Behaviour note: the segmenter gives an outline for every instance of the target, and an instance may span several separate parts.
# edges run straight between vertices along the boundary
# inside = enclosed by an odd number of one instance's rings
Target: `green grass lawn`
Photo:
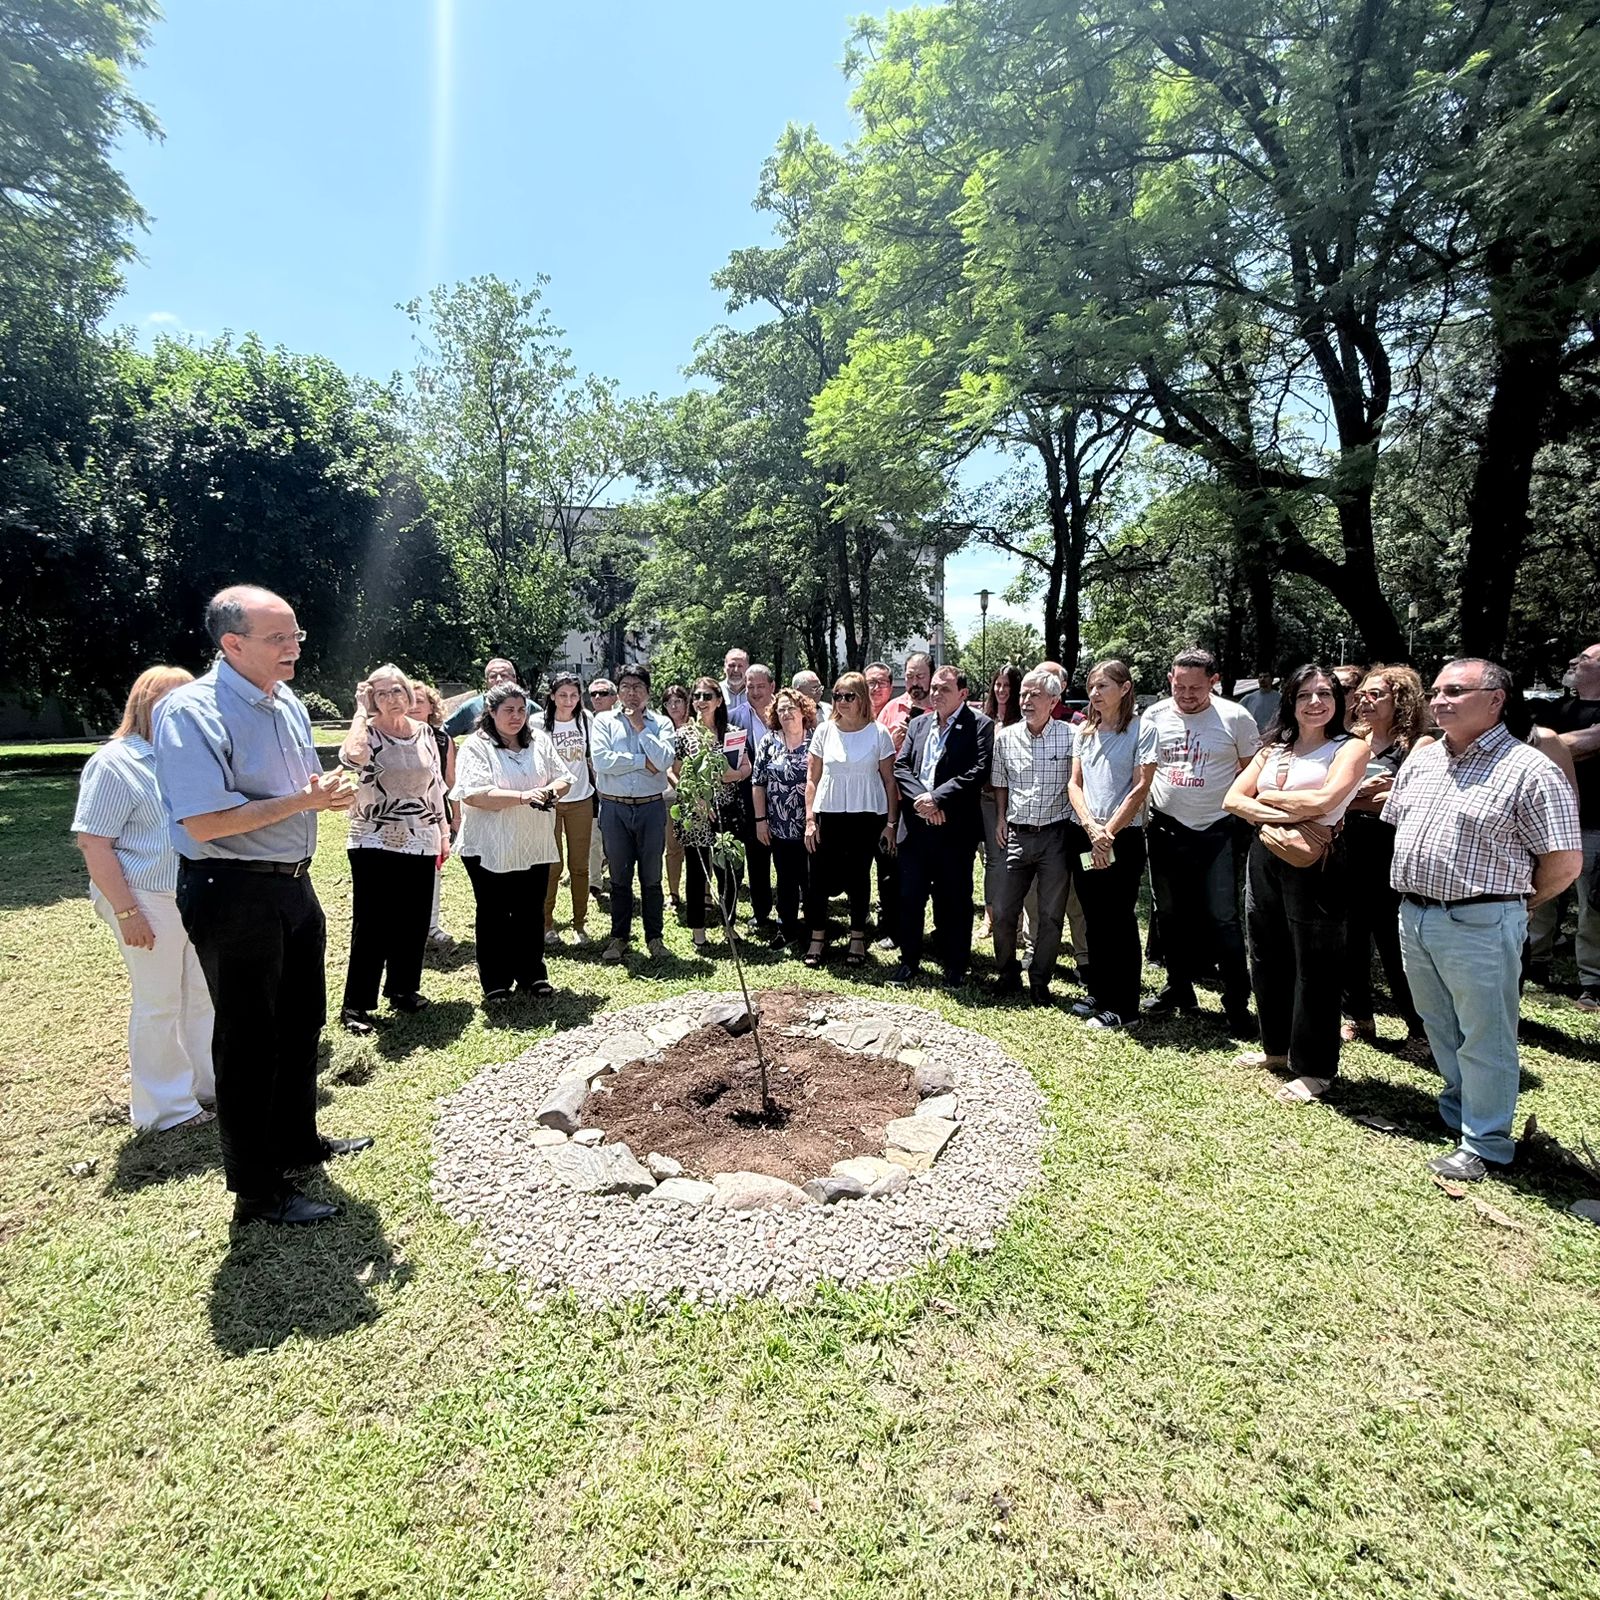
[[[1355,1047],[1332,1105],[1283,1109],[1220,1034],[1164,1024],[1134,1037],[1093,1036],[1062,1016],[927,994],[931,1009],[994,1036],[1039,1079],[1053,1128],[1043,1185],[988,1256],[956,1258],[883,1291],[821,1292],[798,1308],[531,1310],[429,1198],[429,1145],[435,1098],[549,1032],[605,1009],[731,981],[731,969],[693,960],[686,931],[668,932],[676,959],[659,977],[568,956],[552,962],[562,1001],[486,1026],[470,962],[428,972],[431,1012],[389,1024],[374,1043],[329,1035],[323,1128],[379,1140],[317,1187],[345,1203],[338,1223],[308,1232],[230,1231],[213,1130],[135,1140],[124,1121],[126,981],[68,838],[73,776],[0,770],[0,1567],[5,1599],[86,1597],[746,1597],[1508,1597],[1600,1595],[1600,1230],[1565,1215],[1571,1184],[1532,1170],[1481,1187],[1510,1229],[1429,1183],[1431,1079],[1385,1052]],[[1600,1025],[1538,996],[1523,1108],[1568,1141],[1600,1131]],[[330,992],[341,982],[349,901],[339,822],[327,818],[315,872],[330,924]],[[470,890],[457,863],[447,874],[447,922],[470,930]],[[846,983],[763,955],[763,981]],[[1405,1132],[1384,1138],[1353,1120],[1364,1111],[1390,1116]]]

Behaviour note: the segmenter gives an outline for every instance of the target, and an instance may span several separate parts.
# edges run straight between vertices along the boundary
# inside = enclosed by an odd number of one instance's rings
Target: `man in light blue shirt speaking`
[[[206,628],[220,655],[210,673],[167,694],[157,707],[154,731],[157,776],[179,858],[176,905],[202,968],[215,1012],[213,1047],[221,1154],[237,1222],[310,1223],[332,1217],[337,1209],[298,1192],[291,1173],[371,1144],[371,1139],[324,1139],[316,1128],[317,1047],[325,1018],[325,921],[309,877],[320,811],[349,809],[356,787],[341,774],[322,775],[305,709],[289,689],[304,636],[287,601],[265,589],[238,585],[220,592],[206,607]]]
[[[649,710],[650,676],[647,666],[622,666],[616,677],[620,706],[595,717],[591,740],[605,853],[611,876],[611,938],[601,958],[611,965],[622,961],[630,938],[634,899],[633,880],[637,867],[645,943],[653,960],[664,957],[664,899],[662,885],[667,819],[668,774],[676,755],[675,730],[667,717]]]

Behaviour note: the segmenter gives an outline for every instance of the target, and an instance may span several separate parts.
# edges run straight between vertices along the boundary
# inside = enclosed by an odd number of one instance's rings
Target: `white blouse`
[[[888,805],[878,762],[895,754],[893,739],[887,729],[875,722],[853,732],[844,732],[833,719],[818,725],[810,741],[810,754],[822,760],[822,772],[816,788],[813,810],[819,813],[861,813],[886,815]]]
[[[524,805],[491,810],[464,803],[457,853],[464,857],[477,857],[486,871],[513,872],[558,859],[555,841],[554,813]],[[451,795],[460,801],[493,789],[526,791],[551,786],[569,773],[544,730],[530,728],[530,743],[526,749],[506,748],[495,744],[481,731],[468,736],[457,750],[457,783]]]
[[[1270,747],[1257,778],[1257,793],[1270,790],[1284,792],[1319,788],[1326,783],[1334,760],[1348,739],[1328,739],[1310,750],[1290,752],[1281,746]],[[1354,794],[1354,789],[1328,813],[1313,820],[1330,827],[1342,818]]]

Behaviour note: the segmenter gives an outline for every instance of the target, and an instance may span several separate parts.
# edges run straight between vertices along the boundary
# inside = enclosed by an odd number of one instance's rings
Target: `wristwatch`
[[[135,915],[139,914],[140,908],[137,906],[115,913],[116,920],[120,922],[125,921]]]

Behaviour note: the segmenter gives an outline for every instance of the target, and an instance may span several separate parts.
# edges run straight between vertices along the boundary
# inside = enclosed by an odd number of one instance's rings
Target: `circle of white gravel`
[[[959,1098],[960,1129],[928,1173],[914,1174],[899,1195],[803,1207],[754,1211],[639,1203],[629,1197],[583,1195],[559,1184],[531,1142],[536,1109],[573,1059],[589,1055],[608,1037],[686,1016],[698,1020],[707,1005],[738,994],[690,993],[614,1012],[542,1042],[509,1063],[492,1066],[440,1102],[432,1192],[449,1217],[478,1228],[489,1266],[514,1273],[536,1302],[570,1289],[584,1305],[643,1298],[657,1304],[677,1293],[691,1301],[720,1302],[757,1294],[796,1300],[824,1280],[848,1286],[886,1283],[957,1248],[989,1249],[1009,1212],[1038,1176],[1044,1138],[1043,1099],[1030,1075],[991,1039],[913,1006],[889,1004],[819,991],[813,1003],[833,1020],[884,1019],[913,1037],[930,1061],[950,1068]],[[649,1071],[649,1061],[624,1070]]]

